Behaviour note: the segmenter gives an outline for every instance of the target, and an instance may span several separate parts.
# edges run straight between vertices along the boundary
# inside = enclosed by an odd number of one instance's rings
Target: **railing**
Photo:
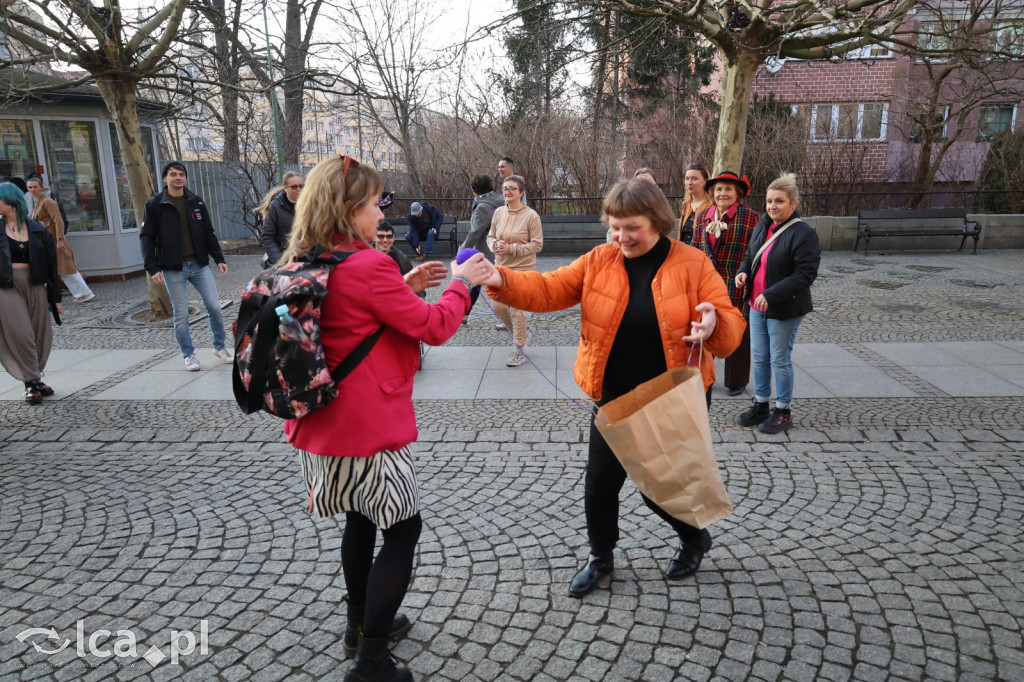
[[[800,213],[807,216],[823,215],[854,216],[858,210],[905,208],[911,198],[921,197],[921,202],[914,208],[963,208],[971,213],[1024,213],[1024,190],[973,190],[858,192],[809,192],[801,194]],[[576,215],[599,214],[602,197],[528,197],[528,205],[543,215]],[[405,216],[413,201],[435,204],[445,215],[455,214],[461,220],[469,220],[472,198],[449,198],[429,197],[425,198],[397,197],[391,207],[385,211],[386,215],[396,217]],[[744,203],[752,208],[763,211],[765,193],[748,195]],[[668,196],[670,201],[675,208],[684,198],[680,196]]]
[[[962,208],[971,213],[1024,213],[1024,190],[971,190],[840,192],[806,192],[801,196],[800,214],[807,216],[825,215],[844,216],[856,215],[858,210],[905,208],[913,198],[921,200],[914,208]],[[262,222],[252,212],[274,179],[268,178],[263,166],[217,162],[185,162],[189,175],[189,188],[203,197],[208,205],[215,228],[222,239],[256,237]],[[602,197],[539,197],[527,196],[528,204],[542,215],[591,215],[600,213]],[[399,197],[384,211],[386,217],[405,217],[414,201],[433,203],[446,215],[454,215],[460,220],[470,220],[472,197]],[[764,194],[752,194],[743,201],[750,207],[760,211],[764,209]],[[682,196],[668,196],[677,211]],[[309,168],[285,168],[304,174]]]

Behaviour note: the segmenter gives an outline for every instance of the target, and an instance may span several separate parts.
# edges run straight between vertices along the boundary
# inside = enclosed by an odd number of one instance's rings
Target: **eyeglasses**
[[[295,185],[287,185],[286,188],[294,190],[298,189],[302,189],[304,186],[304,184],[299,184]]]
[[[385,234],[378,233],[375,238],[380,241],[391,240],[395,239],[393,234]]]
[[[517,192],[521,192],[522,190],[518,187],[503,187],[502,192],[504,193]]]

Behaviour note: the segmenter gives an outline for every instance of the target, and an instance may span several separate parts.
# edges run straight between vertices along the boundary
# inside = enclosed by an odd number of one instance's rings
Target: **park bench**
[[[447,242],[450,255],[454,256],[460,243],[457,238],[457,218],[453,215],[445,215],[438,235],[435,239],[435,245],[441,242]],[[398,217],[396,218],[387,218],[387,222],[394,227],[396,239],[395,243],[414,256],[405,239],[409,229],[409,222],[407,217]]]
[[[968,220],[965,209],[950,208],[920,210],[866,210],[858,211],[858,224],[854,252],[858,249],[860,240],[864,238],[866,256],[870,239],[877,237],[939,237],[946,236],[961,237],[960,246],[958,250],[962,250],[967,238],[971,237],[974,241],[974,254],[976,254],[981,225],[977,220]]]
[[[544,242],[565,242],[576,241],[585,242],[596,241],[605,242],[607,230],[601,223],[601,215],[542,215],[540,217],[543,228]],[[595,223],[600,229],[594,228]]]

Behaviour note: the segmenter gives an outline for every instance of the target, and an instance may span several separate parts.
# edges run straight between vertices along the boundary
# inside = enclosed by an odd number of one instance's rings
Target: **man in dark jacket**
[[[494,192],[493,180],[488,175],[477,175],[472,178],[470,185],[474,195],[471,212],[470,230],[460,248],[473,248],[485,254],[489,260],[493,262],[494,257],[487,246],[487,237],[496,208],[506,205],[502,195]]]
[[[406,236],[407,241],[417,254],[416,260],[424,261],[431,255],[434,242],[439,233],[444,217],[441,211],[431,204],[427,203],[413,202],[407,215],[410,228],[409,232]],[[420,247],[420,241],[424,242],[423,248]]]
[[[164,166],[162,177],[166,188],[147,201],[140,237],[144,266],[154,281],[165,285],[171,301],[176,339],[183,354],[186,370],[198,371],[200,366],[189,330],[186,283],[190,281],[200,295],[208,314],[216,357],[224,364],[233,362],[233,354],[226,346],[226,333],[215,281],[209,263],[211,256],[224,277],[228,270],[206,206],[202,198],[185,188],[187,181],[187,170],[181,162],[171,161]]]

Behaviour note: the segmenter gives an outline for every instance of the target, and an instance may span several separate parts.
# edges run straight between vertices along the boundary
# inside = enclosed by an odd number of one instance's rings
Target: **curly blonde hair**
[[[288,245],[279,262],[283,264],[301,260],[306,257],[318,246],[328,251],[332,250],[335,236],[342,235],[350,242],[362,239],[350,221],[353,211],[370,202],[376,203],[383,189],[383,182],[377,171],[370,165],[353,161],[346,171],[343,159],[337,156],[321,162],[309,173],[305,181],[305,186],[296,205],[295,217]]]

